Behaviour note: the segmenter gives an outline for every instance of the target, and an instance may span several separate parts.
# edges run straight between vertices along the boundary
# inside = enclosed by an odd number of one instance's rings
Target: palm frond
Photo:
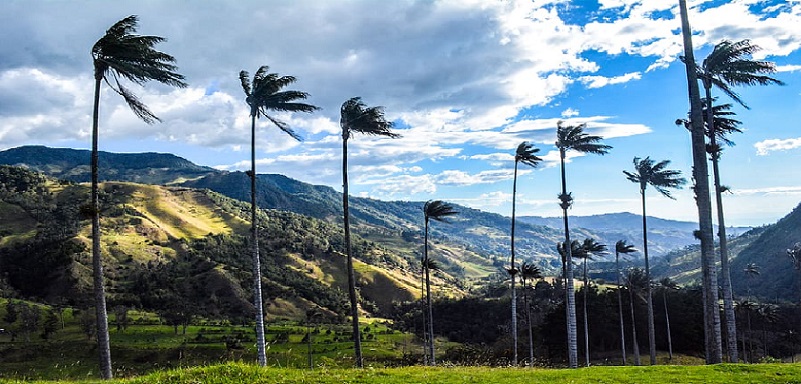
[[[423,209],[426,221],[430,220],[429,219],[442,222],[448,222],[447,218],[454,215],[458,214],[451,205],[447,203],[440,200],[430,200],[425,203]]]
[[[533,167],[535,167],[543,160],[535,154],[541,151],[528,142],[523,142],[516,148],[515,161]]]
[[[250,76],[248,72],[244,70],[241,70],[239,76],[239,80],[240,78],[241,85],[246,96],[251,96],[252,92],[252,88],[251,87],[249,78]]]
[[[615,252],[621,254],[628,254],[632,253],[637,252],[637,250],[633,245],[627,244],[625,240],[618,240],[615,245]]]
[[[697,66],[699,77],[704,81],[705,87],[715,86],[745,108],[749,108],[731,88],[731,86],[751,85],[767,85],[771,84],[784,85],[783,81],[767,76],[776,72],[776,66],[772,62],[752,60],[749,57],[760,49],[757,45],[752,44],[749,39],[734,42],[724,40],[717,44],[707,58],[705,58],[701,66]]]
[[[400,135],[391,131],[394,127],[394,123],[386,120],[383,107],[379,106],[373,107],[369,107],[362,101],[360,97],[354,97],[342,103],[340,124],[343,130],[343,135],[348,138],[352,132],[394,138],[400,137]]]
[[[635,169],[635,172],[622,171],[629,181],[639,184],[643,194],[647,185],[651,185],[659,192],[666,197],[674,199],[669,189],[679,189],[688,181],[680,176],[681,172],[677,170],[670,170],[666,168],[671,162],[666,160],[656,163],[648,157],[643,159],[635,157],[633,161]]]
[[[300,142],[301,137],[284,122],[271,115],[271,112],[299,112],[310,113],[320,109],[319,107],[297,101],[307,99],[310,95],[306,92],[291,90],[281,90],[285,87],[295,82],[296,78],[292,76],[281,76],[276,73],[269,73],[269,66],[263,65],[256,72],[250,81],[248,72],[243,70],[239,75],[243,90],[247,96],[246,100],[251,109],[251,116],[258,118],[264,116],[281,130]]]
[[[557,123],[557,138],[556,147],[563,151],[572,150],[583,153],[588,153],[602,155],[607,154],[612,147],[607,145],[599,143],[603,138],[599,136],[590,135],[584,132],[587,123],[583,123],[576,126],[564,126],[561,121]]]

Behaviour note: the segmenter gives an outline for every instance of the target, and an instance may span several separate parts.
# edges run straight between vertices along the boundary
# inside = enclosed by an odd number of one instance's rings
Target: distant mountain
[[[127,154],[113,153],[100,151],[98,155],[99,169],[99,178],[102,182],[106,180],[127,181],[149,184],[169,184],[203,176],[218,171],[212,168],[197,165],[183,158],[171,154],[155,153],[135,153]],[[91,151],[62,148],[53,148],[42,146],[22,146],[0,152],[0,164],[22,167],[58,178],[78,182],[87,182],[91,180],[91,172],[90,167]]]
[[[101,152],[101,179],[171,185],[212,190],[238,200],[249,201],[249,178],[242,172],[226,172],[196,165],[175,155],[150,153],[136,154],[117,154]],[[474,277],[500,271],[508,261],[510,218],[457,205],[458,215],[448,224],[435,223],[431,229],[433,237],[438,241],[455,246],[452,257],[445,260],[443,267],[446,272]],[[351,213],[355,232],[395,250],[419,255],[420,249],[408,249],[409,240],[421,243],[423,202],[389,201],[351,197]],[[281,175],[259,174],[257,181],[257,199],[260,207],[294,212],[341,225],[341,194],[330,187],[311,185]],[[0,164],[20,165],[56,177],[81,182],[88,181],[89,151],[40,147],[21,147],[0,152]],[[520,259],[536,263],[547,271],[556,272],[561,263],[555,252],[555,244],[562,239],[561,219],[533,217],[523,217],[518,221],[516,250]],[[610,246],[622,239],[636,245],[641,243],[641,216],[626,213],[571,218],[573,237],[579,239],[592,237]],[[692,234],[695,223],[649,218],[649,251],[655,257],[696,242]]]

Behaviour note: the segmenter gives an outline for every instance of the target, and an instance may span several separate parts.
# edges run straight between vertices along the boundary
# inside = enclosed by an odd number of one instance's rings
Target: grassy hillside
[[[209,316],[249,317],[251,284],[248,205],[207,190],[116,182],[101,183],[101,245],[107,277],[110,305],[140,306],[157,310],[194,310]],[[89,304],[91,245],[90,222],[80,214],[87,201],[89,186],[58,181],[15,167],[0,167],[0,211],[4,212],[0,232],[0,263],[5,281],[0,286],[12,289],[6,296],[18,294],[51,302],[66,302],[80,306]],[[303,318],[306,309],[318,307],[335,317],[344,313],[346,280],[341,229],[323,221],[287,212],[266,210],[260,212],[260,238],[267,312],[275,318]],[[357,276],[365,309],[376,314],[392,312],[393,301],[413,300],[419,295],[415,276],[415,255],[394,251],[358,237],[354,241],[354,253],[357,258]],[[449,277],[444,275],[435,282],[443,286]]]

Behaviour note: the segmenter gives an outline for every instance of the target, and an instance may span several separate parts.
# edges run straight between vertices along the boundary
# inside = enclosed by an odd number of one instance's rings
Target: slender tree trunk
[[[252,124],[251,129],[252,138],[251,143],[251,168],[250,172],[251,186],[251,237],[253,268],[254,282],[254,306],[256,310],[256,337],[258,357],[258,362],[261,367],[266,366],[266,347],[264,335],[264,317],[260,263],[258,236],[257,208],[256,195],[256,174],[255,151],[255,130],[256,114],[253,110],[251,113]]]
[[[588,285],[587,266],[587,258],[585,257],[583,261],[583,285],[584,283],[583,291],[583,310],[584,336],[585,358],[585,364],[588,368],[590,365],[589,341],[588,322],[588,313],[587,309],[588,295],[588,291],[589,283]]]
[[[635,317],[634,302],[633,287],[630,283],[628,287],[629,288],[630,308],[632,328],[632,338],[634,359],[634,363],[637,367],[641,365],[640,356],[639,345],[637,337],[636,328],[636,321]]]
[[[515,284],[517,271],[515,261],[515,238],[516,188],[518,164],[516,160],[515,162],[513,184],[512,214],[511,221],[511,243],[510,247],[511,251],[511,267],[510,271],[511,279],[511,307],[512,315],[511,319],[513,342],[513,355],[512,366],[518,366],[518,342],[517,319],[517,306]]]
[[[693,157],[693,168],[694,190],[699,217],[699,229],[698,233],[701,244],[701,251],[704,299],[704,309],[706,360],[708,364],[722,363],[720,316],[718,308],[718,291],[717,277],[714,260],[714,250],[712,224],[711,203],[708,179],[708,169],[706,160],[705,139],[702,108],[700,99],[690,26],[687,13],[686,0],[679,0],[684,49],[684,58],[688,83],[688,92],[691,108],[691,137]]]
[[[429,222],[427,217],[425,223],[425,229],[424,250],[426,265],[425,269],[426,287],[426,296],[428,311],[428,316],[429,324],[428,322],[429,344],[429,353],[430,363],[432,366],[436,365],[434,346],[433,314],[433,309],[431,297],[429,268],[428,267],[429,263],[428,252],[428,236]]]
[[[421,262],[421,311],[423,323],[422,329],[423,337],[423,362],[425,366],[429,365],[428,344],[428,331],[427,310],[425,275],[426,269],[425,262],[424,258]]]
[[[647,227],[646,204],[645,186],[641,186],[642,206],[643,247],[643,251],[645,264],[645,272],[647,285],[646,289],[647,297],[648,331],[649,341],[650,365],[656,365],[656,349],[655,338],[654,315],[652,297],[652,288],[651,284],[647,236]]]
[[[615,262],[617,274],[617,290],[619,315],[620,325],[621,347],[622,357],[624,366],[627,365],[626,347],[625,340],[625,335],[623,315],[623,309],[621,287],[619,260],[619,252],[616,251],[616,255]]]
[[[567,211],[567,206],[562,207],[565,237],[565,252],[566,256],[564,264],[565,271],[566,293],[567,338],[568,346],[568,359],[570,368],[577,368],[578,364],[577,329],[575,301],[575,293],[573,281],[572,254],[571,243],[569,229],[569,221]],[[565,150],[560,148],[562,195],[567,195],[566,186],[566,182],[565,165],[564,161],[565,157]]]
[[[716,201],[718,225],[718,231],[721,265],[721,280],[723,296],[724,312],[727,334],[727,350],[730,362],[734,363],[738,362],[736,320],[734,308],[730,269],[728,257],[728,253],[726,231],[719,168],[719,162],[720,152],[717,148],[713,109],[712,108],[711,88],[712,84],[708,79],[703,79],[706,96],[707,108],[707,126],[709,130],[710,145],[713,149],[711,156],[713,171],[713,177]]]
[[[349,196],[348,192],[347,149],[348,131],[343,127],[343,212],[344,226],[345,242],[347,258],[348,290],[351,309],[351,313],[353,334],[355,358],[356,367],[363,368],[363,359],[362,355],[358,311],[358,307],[355,283],[355,275],[353,263],[349,218]]]
[[[524,277],[523,282],[524,304],[527,316],[528,331],[529,343],[529,366],[533,368],[534,354],[534,350],[533,327],[531,313],[531,307],[528,300],[527,293],[526,281]]]
[[[102,75],[95,73],[95,80],[92,137],[91,172],[92,238],[93,289],[94,293],[97,329],[97,338],[101,378],[107,380],[113,377],[112,371],[108,322],[104,285],[104,275],[102,261],[100,238],[100,209],[99,198],[98,163],[99,155],[98,151],[99,119],[99,104]]]
[[[669,353],[669,361],[672,362],[673,355],[672,346],[672,340],[670,326],[668,306],[667,299],[667,288],[663,293],[663,298],[665,314],[666,323],[667,337]]]

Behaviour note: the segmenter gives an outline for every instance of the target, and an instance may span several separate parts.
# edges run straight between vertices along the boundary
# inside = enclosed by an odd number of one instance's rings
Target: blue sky
[[[687,115],[688,105],[676,0],[529,1],[313,1],[116,1],[35,1],[5,0],[0,5],[0,149],[36,144],[87,149],[90,144],[92,81],[90,46],[116,21],[132,13],[140,16],[140,33],[167,37],[158,48],[175,56],[191,87],[178,90],[151,83],[135,90],[164,122],[150,126],[138,121],[117,96],[103,88],[100,149],[119,152],[169,151],[199,164],[239,171],[249,166],[248,114],[237,73],[268,64],[272,71],[299,78],[292,88],[311,93],[309,101],[323,109],[311,115],[279,115],[305,138],[299,144],[265,122],[260,122],[257,140],[258,173],[280,173],[309,183],[329,185],[341,191],[341,147],[338,108],[349,97],[361,96],[367,104],[385,106],[387,116],[398,123],[399,140],[356,136],[350,141],[351,193],[384,200],[416,200],[441,199],[509,216],[514,148],[525,139],[540,148],[545,161],[536,169],[522,169],[517,206],[521,215],[558,216],[559,173],[554,143],[556,122],[587,123],[589,133],[605,136],[605,143],[614,147],[607,156],[571,156],[568,166],[568,188],[575,197],[573,216],[640,210],[638,187],[623,177],[635,156],[672,160],[672,167],[690,174],[689,134],[673,122]],[[754,58],[776,62],[780,71],[774,75],[788,85],[737,89],[751,109],[733,108],[746,131],[732,138],[738,144],[724,151],[721,178],[734,192],[725,196],[728,225],[760,225],[774,222],[801,202],[801,186],[796,165],[801,159],[801,130],[796,117],[801,111],[801,1],[701,1],[689,1],[697,57],[700,61],[721,39],[750,39],[762,48]],[[687,188],[675,194],[675,201],[649,193],[649,215],[694,221],[697,209]]]

